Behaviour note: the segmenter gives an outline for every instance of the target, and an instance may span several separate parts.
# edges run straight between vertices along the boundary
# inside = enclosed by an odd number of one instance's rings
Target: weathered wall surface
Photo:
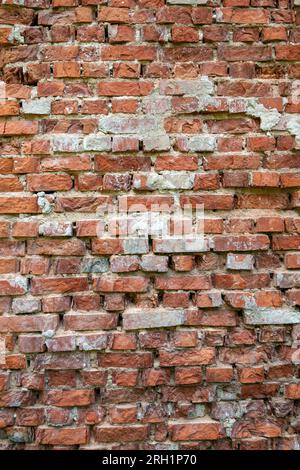
[[[2,0],[0,7],[0,132],[1,136],[0,179],[0,347],[0,448],[239,449],[299,449],[300,366],[300,240],[299,105],[300,89],[299,0]],[[130,208],[136,204],[182,207],[186,204],[205,204],[205,241],[199,245],[192,240],[122,240],[96,233],[100,207],[108,203],[116,207],[127,195]]]

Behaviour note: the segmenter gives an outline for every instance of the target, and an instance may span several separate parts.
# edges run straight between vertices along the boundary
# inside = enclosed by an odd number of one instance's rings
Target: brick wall
[[[1,0],[0,11],[0,132],[1,136],[0,181],[0,313],[0,448],[236,449],[299,449],[300,351],[300,232],[299,113],[300,40],[298,0]],[[200,245],[190,240],[129,239],[111,237],[97,229],[108,221],[101,211],[106,204],[115,207],[126,200],[131,210],[137,204],[175,207],[205,205],[205,240]]]

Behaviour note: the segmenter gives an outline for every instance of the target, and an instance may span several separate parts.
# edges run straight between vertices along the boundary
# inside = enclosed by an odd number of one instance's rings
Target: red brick
[[[268,249],[269,245],[269,239],[267,235],[245,235],[231,236],[214,236],[214,251],[243,251],[264,250]]]
[[[18,316],[3,317],[3,315],[0,319],[0,332],[25,332],[44,331],[45,328],[51,329],[51,328],[55,330],[58,324],[58,317],[55,315],[40,315],[36,316],[20,315],[16,315]]]
[[[165,292],[163,298],[163,305],[166,307],[172,307],[174,308],[183,307],[185,308],[189,306],[189,294],[187,293],[181,293]]]
[[[14,223],[12,233],[14,237],[19,238],[17,237],[23,238],[30,237],[34,237],[38,236],[38,222],[24,222],[20,221]]]
[[[198,204],[204,204],[204,208],[208,210],[227,210],[233,208],[233,196],[227,194],[222,196],[218,195],[209,195],[205,194],[203,195],[180,196],[180,201],[181,207],[190,204],[194,207]]]
[[[196,310],[187,311],[185,325],[194,325],[211,326],[215,327],[216,326],[236,326],[236,320],[235,313],[231,311],[221,310],[210,310],[208,311]]]
[[[291,250],[295,249],[295,250],[299,249],[300,237],[300,236],[296,235],[274,235],[273,237],[273,241],[272,246],[274,250]]]
[[[31,291],[33,295],[47,294],[52,293],[59,293],[78,292],[87,290],[88,286],[86,278],[80,277],[82,278],[47,278],[39,279],[37,278],[33,279],[31,286]]]
[[[5,214],[9,214],[32,213],[36,213],[40,211],[37,204],[37,198],[33,196],[15,197],[12,198],[4,196],[0,198],[0,213]]]
[[[121,46],[107,46],[101,50],[101,59],[105,61],[108,60],[147,60],[155,60],[156,52],[155,48],[147,46]]]
[[[67,191],[71,189],[73,184],[70,176],[66,175],[29,175],[27,181],[29,191]]]
[[[260,274],[256,273],[254,274],[215,274],[213,277],[213,283],[216,288],[233,289],[251,289],[255,288],[268,287],[270,282],[269,274]]]
[[[49,259],[40,257],[27,257],[23,259],[22,258],[20,265],[20,271],[22,275],[28,274],[39,275],[46,274],[49,272],[50,264]]]
[[[186,366],[195,365],[208,364],[214,362],[214,358],[215,354],[213,348],[201,348],[197,350],[185,351],[169,352],[161,350],[160,354],[160,365],[168,367],[169,366]]]
[[[218,439],[221,435],[221,427],[219,423],[211,421],[193,422],[182,424],[177,424],[175,423],[170,425],[171,440],[176,441],[182,441],[197,440],[195,441],[204,440],[213,440]]]
[[[174,332],[174,334],[172,338],[176,347],[193,347],[197,345],[198,341],[197,331],[190,330],[186,330],[184,331],[178,331]]]
[[[88,429],[84,427],[59,428],[55,428],[39,427],[37,431],[37,442],[46,445],[71,445],[86,444],[88,439]]]
[[[202,372],[201,368],[193,367],[189,367],[181,368],[177,367],[175,370],[175,380],[176,384],[181,384],[186,385],[198,383],[201,383],[203,379],[202,376]]]
[[[171,31],[172,37],[172,41],[176,43],[179,43],[184,42],[182,43],[191,42],[198,42],[199,38],[199,35],[197,29],[191,27],[179,26],[173,26]]]
[[[151,367],[153,362],[152,354],[149,352],[141,352],[139,353],[104,353],[99,355],[99,365],[102,367],[119,367],[134,368],[132,367],[140,368]]]
[[[222,367],[224,368],[218,367],[208,367],[206,370],[206,378],[207,382],[219,382],[223,383],[231,382],[233,378],[233,369],[230,367]]]
[[[220,14],[221,12],[221,21],[226,23],[249,24],[265,24],[269,22],[269,18],[270,14],[268,10],[256,8],[254,9],[238,9],[234,10],[233,8],[222,8]]]
[[[71,391],[65,390],[51,390],[45,394],[44,402],[48,405],[65,407],[68,406],[86,406],[94,402],[94,392],[91,390],[75,390]]]
[[[108,277],[103,277],[99,279],[95,279],[93,285],[95,291],[110,292],[143,292],[147,291],[148,281],[146,278],[135,276],[137,277],[122,277],[118,278]]]
[[[162,290],[196,290],[209,289],[211,285],[210,279],[207,275],[192,276],[188,276],[161,277],[157,277],[155,283],[155,288]]]

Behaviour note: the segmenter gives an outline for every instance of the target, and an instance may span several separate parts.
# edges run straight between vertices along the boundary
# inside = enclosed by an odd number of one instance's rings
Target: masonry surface
[[[0,355],[0,449],[300,449],[300,171],[300,105],[300,28],[300,0],[279,0],[1,0],[0,5]],[[99,216],[99,208],[108,203],[115,207],[126,199],[130,208],[136,204],[177,206],[205,204],[204,243],[149,238],[128,240],[98,235],[99,219],[105,229],[106,219]]]

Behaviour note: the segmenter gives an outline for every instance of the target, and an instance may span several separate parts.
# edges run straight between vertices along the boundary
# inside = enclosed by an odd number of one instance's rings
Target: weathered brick
[[[184,323],[185,315],[182,310],[163,310],[159,311],[151,309],[147,311],[126,311],[123,315],[123,326],[125,330],[130,330],[150,328],[171,327],[182,325]]]
[[[264,235],[241,235],[239,236],[218,236],[214,237],[214,247],[215,251],[243,251],[266,250],[269,246],[269,240],[268,236]]]
[[[99,365],[102,367],[115,367],[140,368],[151,367],[153,362],[152,354],[149,352],[141,352],[139,353],[101,353],[99,356]]]
[[[71,445],[86,444],[88,439],[88,430],[86,427],[82,427],[62,428],[60,429],[48,427],[39,427],[37,431],[37,442],[45,445]]]
[[[57,328],[59,319],[57,315],[38,315],[34,316],[20,315],[15,316],[11,316],[7,317],[2,316],[0,319],[0,332],[14,332],[16,333],[21,332],[32,332],[39,331],[54,330]]]
[[[40,300],[36,299],[28,299],[18,298],[13,300],[12,305],[12,309],[13,313],[34,313],[39,311],[40,309]]]
[[[117,278],[111,277],[104,277],[94,280],[93,286],[95,291],[110,292],[143,292],[147,291],[148,281],[146,278],[136,276],[134,277],[121,277]]]
[[[177,423],[171,423],[169,426],[171,434],[171,440],[176,441],[183,441],[196,440],[194,441],[203,440],[213,440],[217,439],[221,436],[222,432],[220,424],[216,422],[202,419],[196,422],[184,423],[185,424]]]
[[[205,364],[209,364],[213,362],[215,357],[215,352],[213,348],[202,348],[189,351],[179,351],[175,352],[161,351],[160,354],[160,365],[168,367],[169,366],[185,366]]]
[[[101,442],[106,443],[118,441],[123,442],[128,442],[143,441],[147,438],[148,430],[147,425],[137,425],[133,426],[103,426],[95,427],[95,438],[97,442]]]
[[[256,309],[247,309],[244,311],[245,319],[246,324],[293,324],[299,322],[299,312],[296,310],[288,308],[265,308],[261,307]]]
[[[117,319],[116,315],[112,314],[102,313],[88,313],[82,314],[68,313],[64,316],[64,326],[66,330],[74,330],[83,331],[87,330],[110,329],[116,327],[117,323]]]
[[[211,286],[211,282],[210,277],[206,275],[190,276],[186,275],[186,276],[180,275],[182,276],[166,277],[157,277],[155,281],[155,287],[160,290],[198,290],[209,289]]]
[[[17,276],[12,279],[1,279],[0,282],[1,291],[1,295],[21,295],[26,293],[28,289],[28,281],[26,277]]]
[[[76,278],[56,278],[37,278],[33,279],[31,286],[31,294],[36,295],[51,293],[59,293],[61,294],[71,292],[79,292],[84,291],[88,289],[88,285],[86,277]]]
[[[57,255],[76,256],[80,256],[85,254],[85,247],[84,243],[80,240],[76,239],[60,240],[55,240],[41,239],[38,241],[29,241],[28,248],[28,254],[33,255]],[[54,223],[54,229],[56,227]]]
[[[252,255],[236,254],[228,254],[227,257],[227,261],[226,265],[227,269],[238,270],[252,270],[254,266],[254,258]]]
[[[207,240],[200,237],[199,238],[195,237],[194,239],[186,239],[182,238],[165,240],[161,239],[153,240],[153,251],[156,253],[188,253],[201,252],[205,252],[209,249]]]

